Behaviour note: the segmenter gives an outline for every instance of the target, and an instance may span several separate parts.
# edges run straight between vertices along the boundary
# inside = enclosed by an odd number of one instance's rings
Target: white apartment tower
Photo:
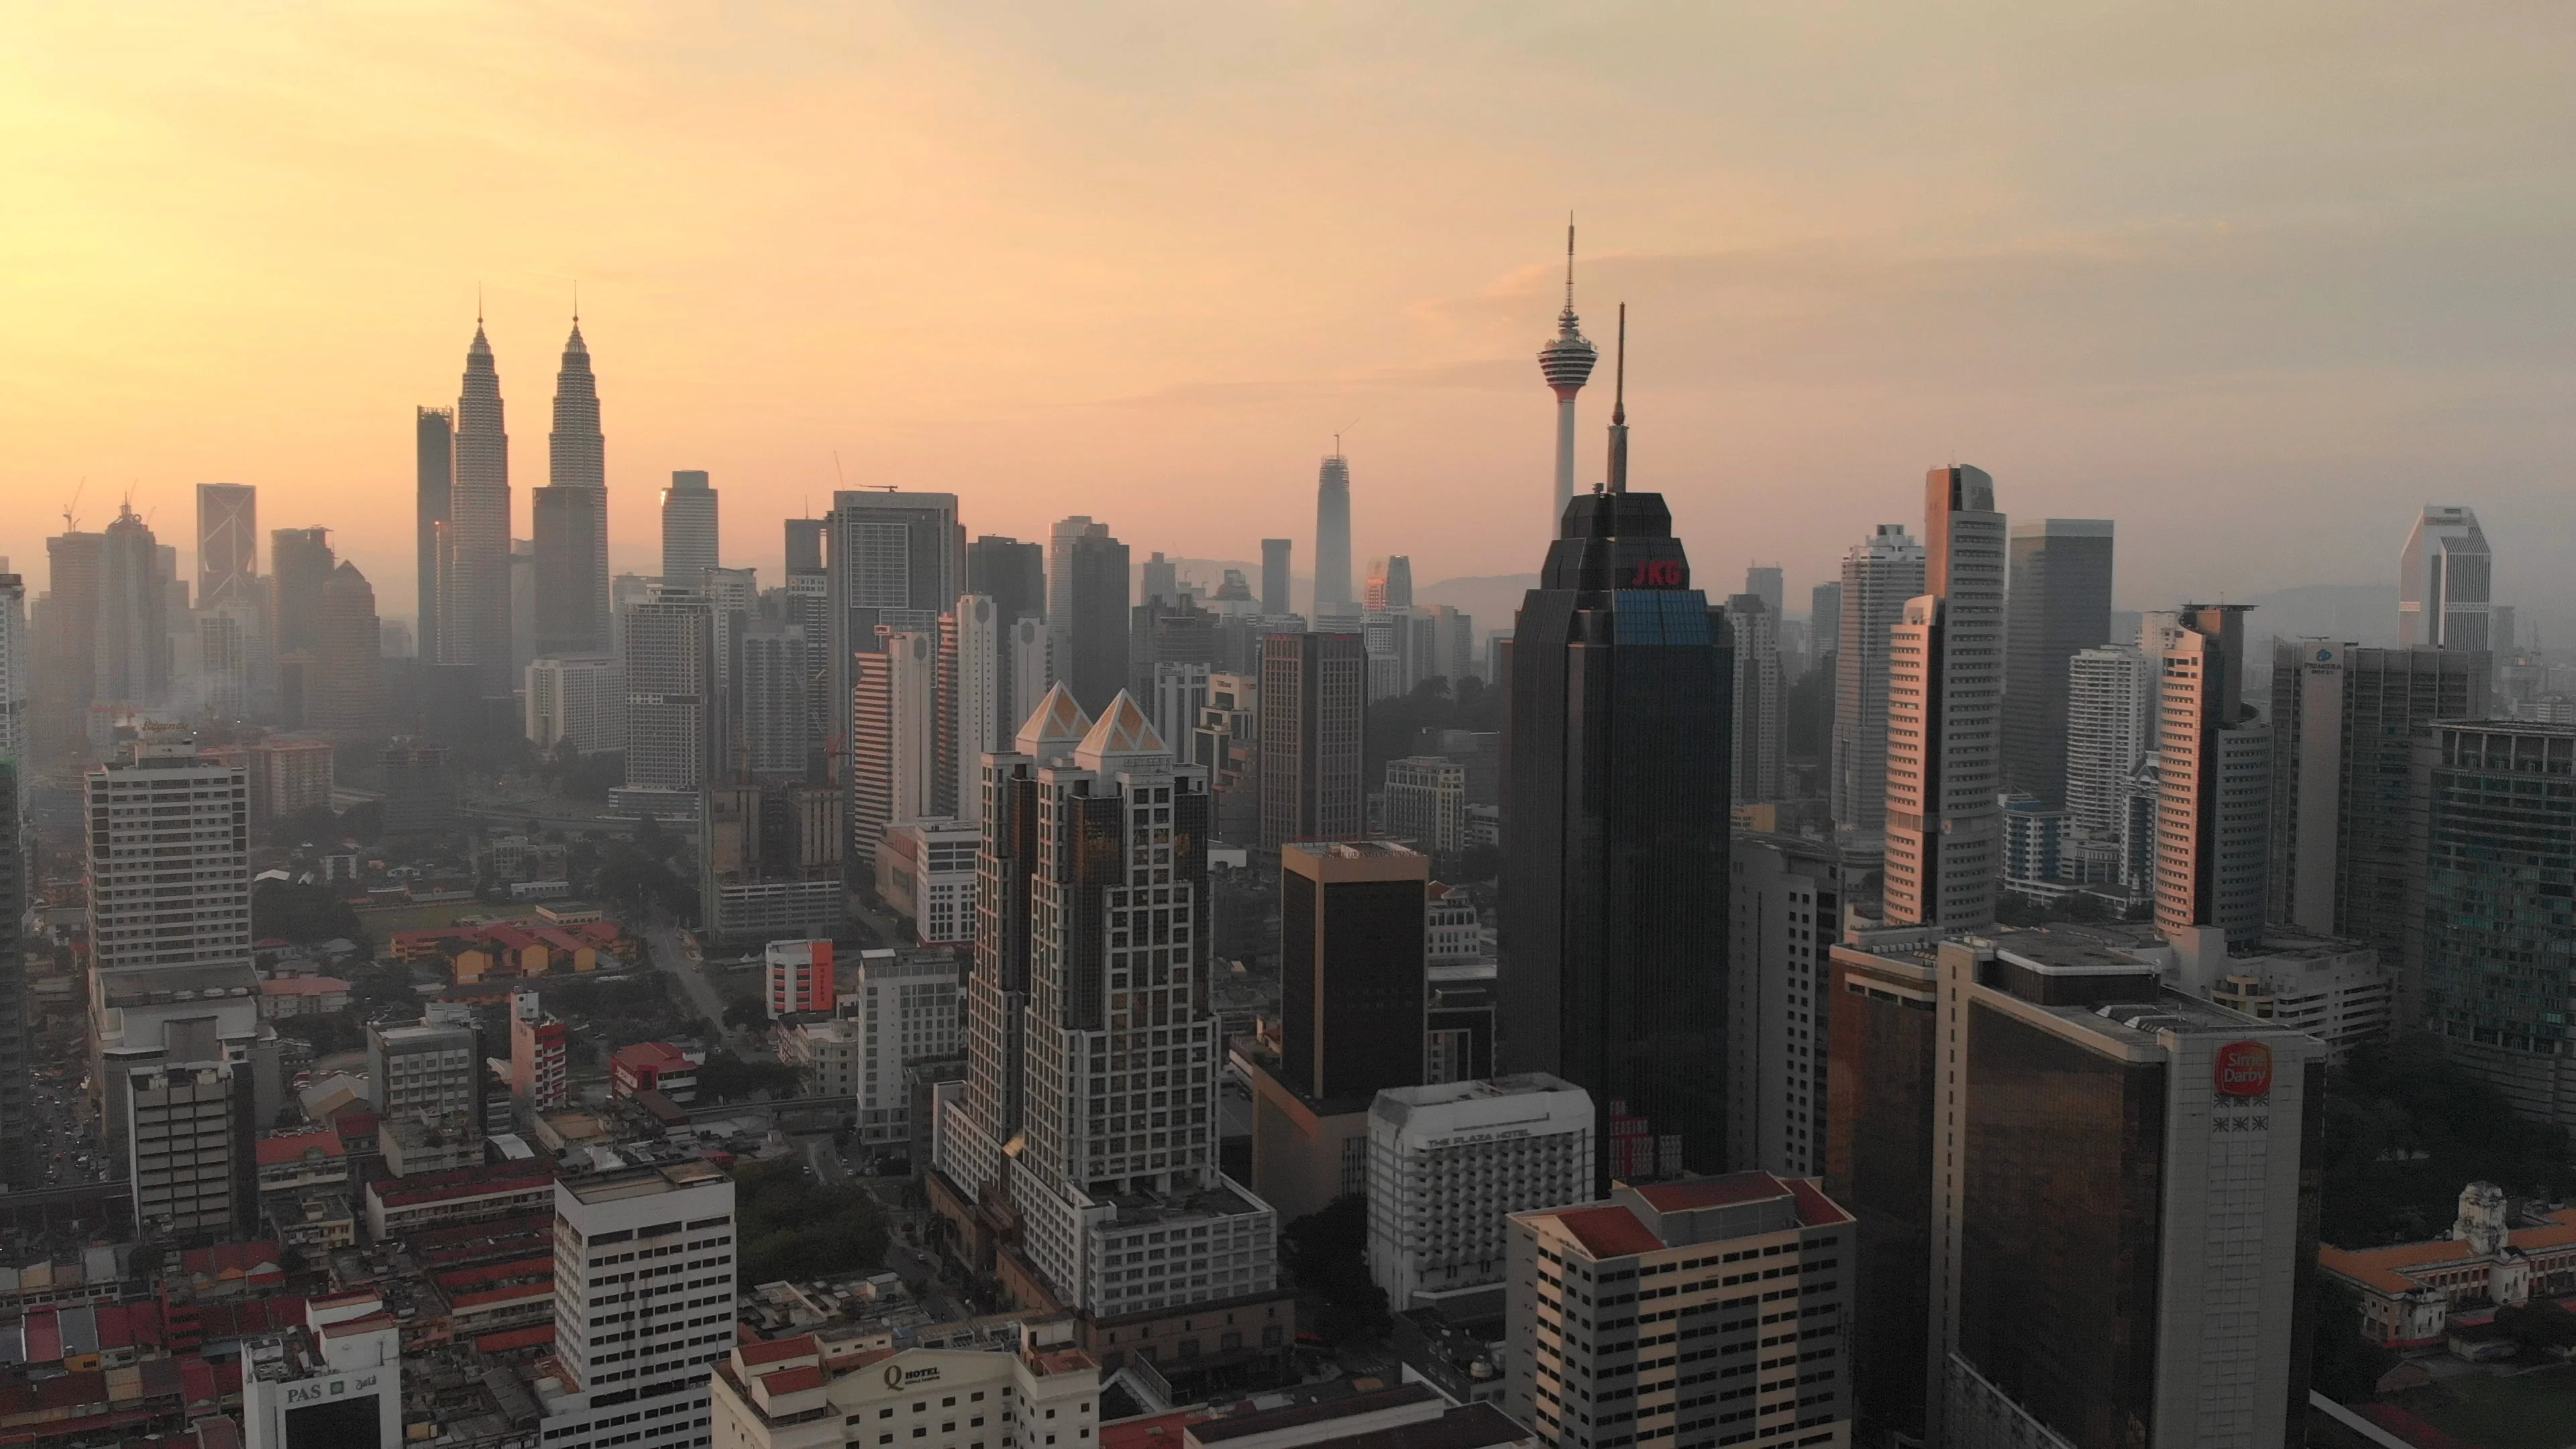
[[[1004,728],[1006,693],[1012,681],[1003,676],[1008,621],[1002,620],[991,596],[970,594],[960,596],[955,605],[956,656],[953,707],[955,711],[954,750],[956,820],[971,827],[981,821],[983,758],[988,754],[1008,751]]]
[[[202,758],[190,736],[157,730],[132,745],[128,758],[92,767],[86,775],[86,879],[93,969],[102,974],[142,967],[251,965],[252,958],[248,855],[249,805],[246,767]]]
[[[1908,602],[1891,637],[1887,706],[1885,910],[1888,923],[1963,930],[1991,924],[2001,863],[2000,817],[2004,591],[2008,524],[1994,504],[1991,476],[1972,466],[1933,468],[1927,476],[1926,593]]]
[[[1870,538],[1849,548],[1843,560],[1829,805],[1837,827],[1871,833],[1883,829],[1886,807],[1887,719],[1890,640],[1908,601],[1924,592],[1926,550],[1900,524],[1881,524]]]
[[[734,1182],[712,1163],[696,1160],[558,1180],[555,1190],[555,1375],[538,1381],[543,1440],[550,1444],[619,1444],[641,1449],[700,1449],[709,1444],[709,1365],[727,1357],[735,1340],[736,1243]]]
[[[531,745],[544,752],[564,747],[582,755],[626,748],[625,714],[627,702],[623,667],[615,657],[603,653],[544,657],[532,661],[525,672],[524,733]]]
[[[2070,660],[2066,741],[2068,811],[2077,830],[2106,841],[2120,836],[2127,784],[2139,761],[2155,746],[2151,730],[2158,679],[2147,657],[2134,646],[2110,645],[2082,650]]]
[[[881,629],[879,649],[855,660],[849,773],[851,844],[854,856],[872,871],[878,844],[890,822],[932,816],[937,785],[937,730],[938,640],[935,632]]]
[[[1588,1093],[1551,1075],[1525,1075],[1381,1090],[1370,1107],[1368,1129],[1369,1270],[1395,1312],[1486,1299],[1499,1308],[1509,1243],[1507,1218],[1511,1213],[1569,1205],[1589,1198],[1594,1158],[1594,1109]]]
[[[696,589],[664,586],[629,608],[625,622],[626,758],[625,783],[629,788],[695,792],[708,783],[715,758],[715,620],[705,595]]]

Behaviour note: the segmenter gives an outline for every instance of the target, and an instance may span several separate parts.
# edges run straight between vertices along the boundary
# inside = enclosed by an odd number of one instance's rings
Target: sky
[[[2421,504],[2476,507],[2498,551],[2499,599],[2576,627],[2568,458],[2576,449],[2576,172],[2576,8],[2550,3],[1637,3],[535,4],[135,4],[19,9],[0,71],[0,551],[43,588],[42,545],[68,503],[95,529],[126,499],[191,557],[195,482],[256,484],[262,528],[328,525],[394,617],[411,612],[413,407],[452,404],[480,293],[507,398],[521,537],[576,289],[604,405],[614,566],[655,570],[658,490],[674,468],[707,468],[723,496],[725,559],[777,579],[781,517],[823,509],[836,485],[954,490],[970,532],[1036,537],[1069,512],[1104,519],[1136,552],[1245,559],[1282,534],[1311,562],[1316,461],[1342,432],[1353,475],[1356,557],[1408,553],[1417,581],[1535,570],[1547,539],[1553,416],[1534,358],[1559,309],[1565,215],[1580,219],[1576,307],[1606,356],[1583,400],[1580,481],[1599,477],[1616,306],[1628,304],[1632,486],[1666,494],[1704,585],[1731,592],[1746,561],[1782,563],[1796,599],[1874,522],[1919,522],[1923,471],[1956,460],[1987,468],[2008,513],[2117,519],[2123,608],[2309,583],[2385,583]]]

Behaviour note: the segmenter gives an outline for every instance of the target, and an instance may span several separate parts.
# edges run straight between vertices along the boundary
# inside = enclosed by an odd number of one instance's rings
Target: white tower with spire
[[[1559,333],[1538,352],[1542,374],[1557,398],[1557,429],[1553,505],[1547,524],[1547,536],[1552,539],[1558,535],[1566,507],[1573,496],[1576,398],[1597,362],[1597,347],[1581,335],[1572,300],[1575,229],[1570,220],[1568,228],[1565,305],[1559,319]]]

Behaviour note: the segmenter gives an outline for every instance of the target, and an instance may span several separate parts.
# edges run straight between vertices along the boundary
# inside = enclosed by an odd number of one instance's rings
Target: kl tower
[[[1553,507],[1548,520],[1547,538],[1558,537],[1565,511],[1573,495],[1576,397],[1597,362],[1597,347],[1582,336],[1572,304],[1574,227],[1570,220],[1568,228],[1565,306],[1559,317],[1559,333],[1537,354],[1542,374],[1557,398],[1557,427]]]

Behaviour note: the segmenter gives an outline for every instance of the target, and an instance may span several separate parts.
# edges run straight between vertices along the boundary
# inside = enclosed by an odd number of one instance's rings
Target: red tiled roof
[[[262,983],[263,994],[269,996],[318,996],[348,993],[352,988],[350,983],[344,980],[321,976],[271,979]]]
[[[549,1323],[480,1335],[472,1341],[476,1350],[485,1353],[499,1353],[534,1347],[552,1343],[554,1335],[553,1325]]]
[[[774,1363],[802,1356],[820,1356],[817,1340],[810,1334],[788,1338],[742,1345],[738,1350],[743,1363],[748,1366]]]
[[[827,1373],[818,1366],[805,1365],[777,1371],[759,1378],[760,1384],[771,1397],[822,1387],[829,1381]]]
[[[1652,1252],[1663,1247],[1662,1241],[1639,1220],[1631,1210],[1623,1205],[1562,1210],[1552,1214],[1597,1259]]]
[[[309,1152],[318,1151],[328,1158],[345,1157],[345,1148],[337,1133],[326,1130],[312,1130],[288,1134],[271,1134],[258,1139],[255,1150],[258,1164],[262,1166],[277,1165],[299,1161]]]
[[[1801,1179],[1790,1179],[1787,1184],[1797,1199],[1802,1226],[1815,1227],[1855,1222],[1852,1214],[1826,1196],[1814,1181]]]
[[[617,1050],[612,1055],[612,1066],[643,1067],[669,1071],[693,1066],[681,1049],[666,1042],[639,1042]]]
[[[1633,1188],[1648,1204],[1662,1212],[1686,1211],[1751,1202],[1788,1195],[1789,1189],[1781,1180],[1766,1172],[1748,1171],[1720,1176],[1642,1185]]]
[[[521,1258],[506,1262],[455,1269],[437,1273],[434,1279],[441,1288],[470,1289],[483,1285],[536,1277],[553,1278],[554,1257],[547,1255]]]
[[[1203,1410],[1193,1409],[1100,1425],[1098,1441],[1102,1449],[1177,1449],[1188,1426],[1207,1421],[1211,1416]]]
[[[454,1294],[450,1300],[451,1310],[462,1310],[502,1302],[527,1299],[533,1297],[552,1297],[554,1286],[551,1279],[541,1282],[530,1282],[490,1289]]]
[[[530,1191],[551,1185],[557,1173],[552,1163],[515,1163],[499,1167],[473,1166],[369,1183],[367,1193],[384,1207],[406,1206],[452,1198],[483,1196]]]

